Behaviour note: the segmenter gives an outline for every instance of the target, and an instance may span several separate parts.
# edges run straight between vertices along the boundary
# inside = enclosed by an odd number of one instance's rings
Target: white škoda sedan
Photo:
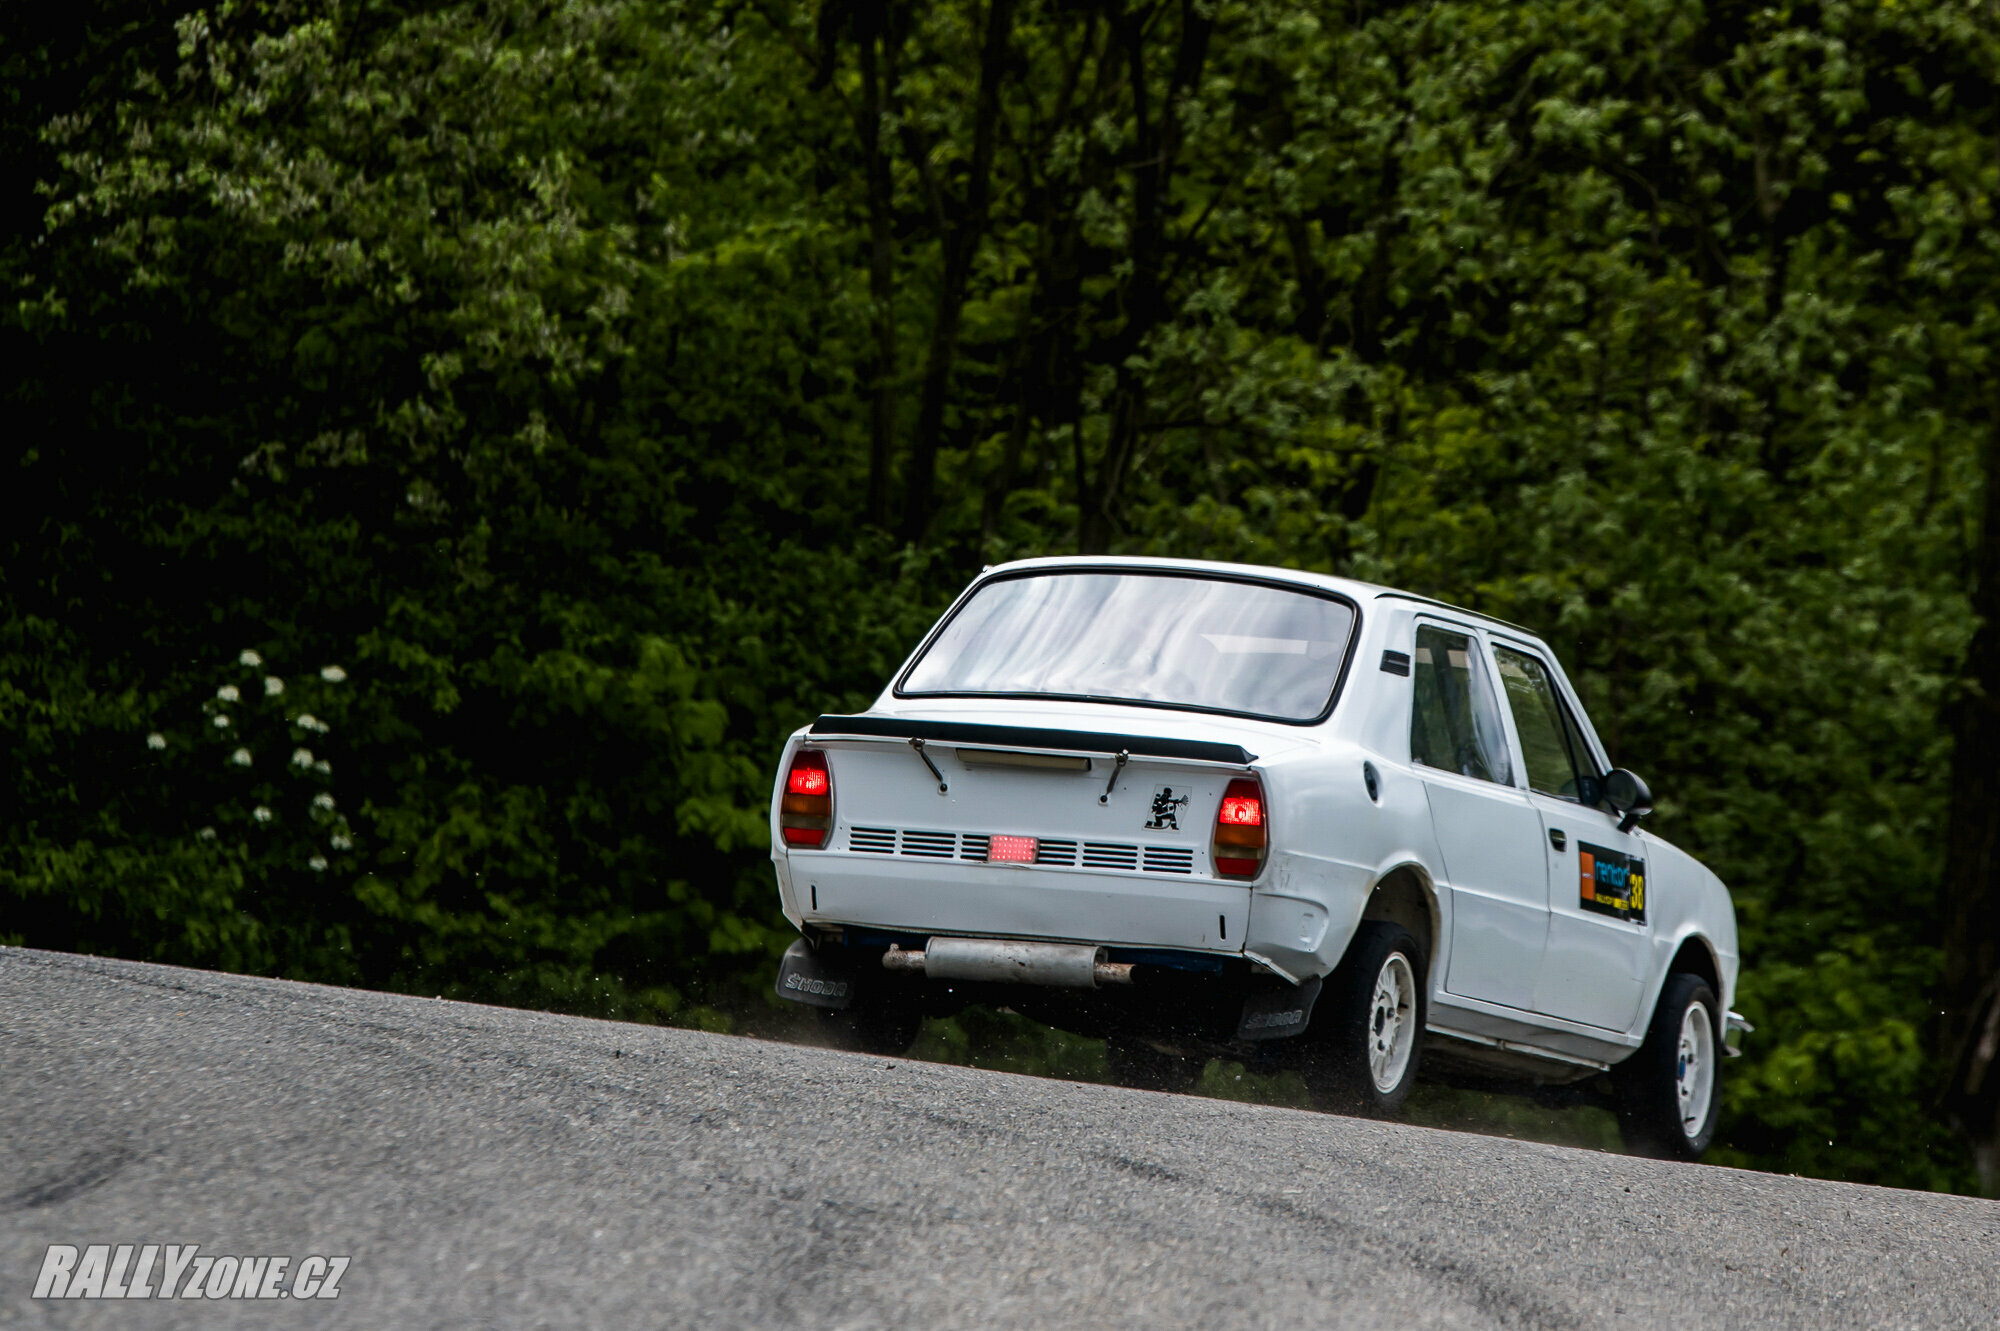
[[[1529,631],[1421,597],[1331,577],[1257,567],[1155,559],[1058,558],[992,567],[957,601],[865,714],[823,716],[787,741],[772,805],[774,858],[785,914],[801,931],[778,973],[779,996],[818,1007],[842,1039],[884,1053],[907,1048],[923,1015],[990,1001],[1105,1041],[1114,1072],[1129,1085],[1186,1087],[1212,1055],[1299,1069],[1327,1103],[1365,1112],[1392,1112],[1407,1096],[1420,1064],[1482,1081],[1611,1094],[1632,1149],[1693,1158],[1711,1141],[1739,961],[1733,906],[1725,886],[1698,861],[1636,825],[1651,808],[1645,783],[1611,766],[1556,657]]]

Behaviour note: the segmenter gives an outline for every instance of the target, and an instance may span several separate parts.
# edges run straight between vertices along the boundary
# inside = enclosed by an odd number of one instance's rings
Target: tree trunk
[[[867,521],[880,528],[889,527],[889,473],[894,453],[896,339],[893,306],[893,200],[889,158],[881,143],[881,127],[887,108],[887,95],[877,43],[887,47],[889,28],[885,3],[862,4],[857,20],[863,90],[858,126],[866,162],[866,185],[870,240],[869,279],[874,343],[869,368],[871,382],[871,430],[867,493]]]
[[[1984,1191],[2000,1196],[2000,765],[1994,760],[2000,753],[2000,471],[2000,401],[1996,401],[1994,427],[1987,443],[1983,508],[1976,563],[1973,609],[1978,621],[1949,718],[1954,744],[1941,913],[1944,929],[1944,967],[1940,995],[1939,1048],[1951,1072],[1944,1099],[1945,1111],[1970,1141]]]
[[[1197,86],[1206,61],[1213,21],[1194,0],[1183,0],[1173,67],[1157,117],[1151,113],[1144,47],[1147,15],[1124,14],[1115,26],[1127,63],[1133,102],[1136,155],[1129,251],[1131,275],[1125,286],[1126,325],[1113,343],[1112,362],[1118,366],[1105,453],[1096,482],[1087,495],[1080,484],[1078,547],[1087,554],[1108,550],[1115,524],[1114,509],[1148,419],[1148,397],[1146,381],[1127,365],[1169,313],[1165,273],[1167,216],[1173,177],[1182,144],[1180,101]],[[1079,471],[1083,458],[1078,440]]]
[[[2000,751],[2000,385],[1988,385],[1992,418],[1983,460],[1984,488],[1972,603],[1976,626],[1949,716],[1954,745],[1941,916],[1944,928],[1944,963],[1939,1003],[1938,1044],[1950,1073],[1942,1103],[1948,1117],[1968,1138],[1982,1186],[1987,1195],[2000,1196],[2000,764],[1995,763]],[[2000,167],[2000,126],[1996,126],[1993,144],[1995,165]]]
[[[933,185],[934,206],[942,231],[943,269],[925,370],[913,451],[907,482],[902,534],[907,542],[920,540],[931,519],[937,455],[941,444],[944,411],[956,358],[964,303],[972,265],[983,239],[987,223],[999,97],[1016,0],[990,0],[982,45],[974,128],[974,145],[964,203],[956,218],[948,218],[941,189]]]

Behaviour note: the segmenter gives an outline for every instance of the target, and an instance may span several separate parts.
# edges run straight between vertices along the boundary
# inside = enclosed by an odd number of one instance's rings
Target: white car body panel
[[[1420,775],[1439,842],[1438,874],[1449,886],[1453,916],[1449,965],[1443,986],[1451,994],[1521,1009],[1529,1008],[1548,933],[1548,883],[1539,815],[1520,790],[1450,773],[1423,769]]]
[[[1432,1029],[1479,1044],[1515,1046],[1561,1062],[1613,1063],[1639,1045],[1669,967],[1684,944],[1706,949],[1725,1010],[1733,999],[1738,961],[1734,910],[1724,885],[1694,859],[1644,830],[1619,834],[1613,814],[1528,790],[1514,722],[1503,703],[1515,785],[1499,785],[1411,762],[1412,676],[1383,669],[1384,652],[1409,653],[1420,622],[1473,636],[1530,653],[1545,663],[1601,772],[1612,766],[1553,653],[1530,633],[1366,583],[1292,571],[1176,560],[1065,557],[990,568],[965,595],[994,578],[1045,568],[1216,574],[1336,593],[1360,610],[1337,701],[1323,722],[1293,724],[1161,707],[1035,698],[898,697],[893,680],[864,716],[1236,744],[1253,756],[1247,764],[1133,755],[1100,803],[1114,767],[1105,748],[1074,750],[1089,771],[1024,770],[965,762],[958,750],[1011,747],[934,740],[919,754],[903,739],[804,727],[787,741],[772,802],[773,853],[785,914],[798,927],[1052,940],[1246,959],[1292,982],[1332,972],[1385,879],[1408,873],[1428,894]],[[1264,788],[1270,855],[1253,883],[1215,877],[1208,859],[1217,806],[1230,778],[1254,775]],[[824,849],[788,849],[777,834],[784,770],[806,744],[824,751],[833,777],[833,829]],[[1591,912],[1578,905],[1578,846],[1587,843],[1643,859],[1647,889],[1643,924]],[[1071,863],[1019,866],[984,863],[979,838],[1018,834],[1076,847]],[[1172,827],[1145,826],[1160,788],[1188,797]],[[1376,798],[1365,788],[1364,763],[1376,773]]]

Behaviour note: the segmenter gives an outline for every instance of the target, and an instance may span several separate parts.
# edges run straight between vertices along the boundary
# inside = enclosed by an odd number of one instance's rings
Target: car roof
[[[1161,571],[1166,570],[1251,577],[1340,593],[1357,602],[1387,599],[1403,600],[1436,607],[1537,639],[1535,631],[1490,615],[1426,596],[1361,581],[1301,570],[1259,565],[1178,558],[1143,556],[1075,556],[1038,557],[989,566],[981,572],[981,580],[1019,572],[1073,568],[1129,569],[1135,571]]]

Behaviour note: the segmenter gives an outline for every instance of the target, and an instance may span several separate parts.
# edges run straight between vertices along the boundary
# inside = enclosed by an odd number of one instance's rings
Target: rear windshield
[[[1080,570],[1004,578],[986,584],[963,604],[908,672],[897,692],[909,695],[1045,696],[1221,711],[1295,722],[1318,720],[1329,707],[1354,624],[1355,610],[1343,600],[1263,584],[1182,576]]]

